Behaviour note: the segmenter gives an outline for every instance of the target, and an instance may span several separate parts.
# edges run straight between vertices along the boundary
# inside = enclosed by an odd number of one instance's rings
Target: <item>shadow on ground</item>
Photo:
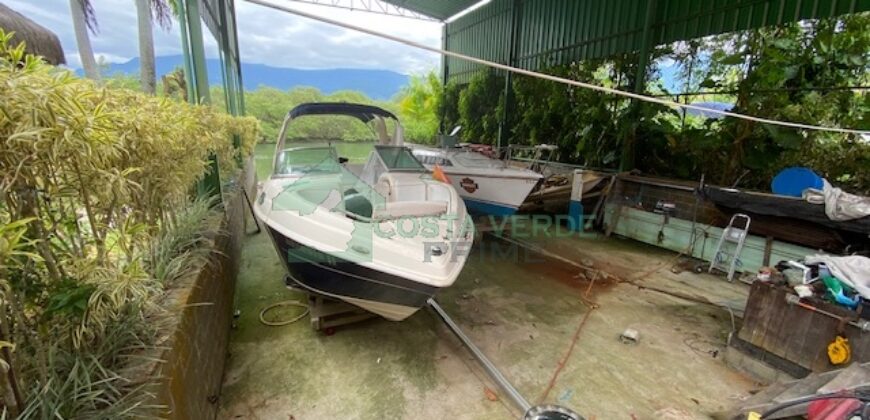
[[[575,266],[517,249],[515,257],[505,243],[484,237],[454,286],[437,296],[443,307],[530,401],[540,402],[583,317],[591,310],[574,349],[544,400],[571,407],[589,419],[708,418],[708,414],[731,406],[754,386],[750,381],[724,365],[721,354],[732,325],[728,311],[604,278],[589,288],[589,277]],[[221,419],[511,419],[521,415],[507,400],[495,399],[487,389],[497,390],[457,340],[426,309],[399,323],[376,319],[338,329],[332,336],[314,332],[305,319],[289,326],[268,327],[258,321],[259,310],[274,302],[305,297],[282,286],[283,269],[265,233],[247,237],[237,292],[237,307],[242,311],[232,338],[221,400]],[[574,261],[582,261],[620,278],[723,302],[738,302],[745,297],[745,289],[712,276],[689,273],[675,274],[667,269],[674,255],[622,239],[541,238],[535,244]],[[640,343],[628,345],[620,343],[617,336],[628,327],[640,331]],[[290,318],[292,308],[271,315]]]

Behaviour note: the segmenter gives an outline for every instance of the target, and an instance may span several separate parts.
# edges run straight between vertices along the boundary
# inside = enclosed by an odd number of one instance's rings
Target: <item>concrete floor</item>
[[[572,351],[545,401],[568,406],[589,419],[696,419],[726,408],[747,397],[756,384],[722,363],[722,351],[732,326],[729,311],[623,282],[598,280],[591,289],[575,266],[520,250],[516,256],[493,256],[493,243],[504,254],[507,244],[485,236],[454,286],[437,296],[443,307],[532,403],[539,402],[582,320],[589,314]],[[521,413],[506,400],[497,397],[498,391],[460,343],[425,308],[401,324],[377,319],[339,329],[331,336],[314,332],[306,320],[283,327],[264,326],[257,320],[260,309],[274,302],[303,297],[282,287],[283,270],[265,233],[247,237],[237,291],[238,327],[232,334],[229,357],[221,399],[221,419],[517,419]],[[606,271],[619,279],[740,309],[748,288],[713,276],[670,272],[674,254],[628,240],[595,238],[539,238],[529,240],[549,251]],[[640,332],[638,344],[620,344],[617,336],[628,327]]]

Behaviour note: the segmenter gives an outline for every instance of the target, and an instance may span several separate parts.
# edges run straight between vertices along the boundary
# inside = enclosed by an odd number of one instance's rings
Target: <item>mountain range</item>
[[[242,76],[245,90],[253,90],[260,86],[266,86],[284,90],[297,86],[309,86],[317,88],[327,94],[341,90],[352,90],[361,91],[371,98],[381,100],[389,99],[400,91],[401,87],[407,84],[409,76],[388,70],[356,69],[317,69],[313,70],[303,69],[274,67],[262,64],[242,63]],[[156,57],[155,64],[158,80],[163,75],[183,65],[183,55]],[[139,58],[134,58],[123,63],[110,63],[106,73],[110,75],[118,73],[139,74]],[[222,77],[220,59],[207,59],[207,71],[210,85],[222,85]]]
[[[314,87],[327,94],[342,90],[353,90],[362,92],[372,99],[381,100],[389,100],[408,83],[409,76],[388,70],[364,69],[302,69],[275,67],[262,64],[242,63],[242,73],[243,83],[246,90],[253,90],[261,86],[266,86],[284,90],[299,86],[307,86]],[[679,85],[679,65],[675,63],[666,63],[659,67],[659,78],[664,88],[671,92],[679,92],[683,87]],[[159,82],[160,77],[183,65],[183,55],[156,57],[155,63]],[[106,72],[109,76],[118,73],[132,75],[139,74],[139,58],[134,58],[122,63],[110,63]],[[222,85],[221,63],[219,59],[207,59],[207,68],[210,85]],[[76,72],[81,75],[82,69]]]

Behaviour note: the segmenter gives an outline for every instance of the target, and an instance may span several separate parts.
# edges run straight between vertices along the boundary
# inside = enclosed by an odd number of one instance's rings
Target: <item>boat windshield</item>
[[[302,175],[314,173],[338,173],[341,167],[335,149],[331,147],[312,147],[310,148],[299,148],[287,149],[280,152],[276,161],[275,170],[275,175]]]
[[[426,171],[425,167],[416,159],[409,149],[403,147],[381,146],[376,146],[375,149],[386,167],[388,171]]]

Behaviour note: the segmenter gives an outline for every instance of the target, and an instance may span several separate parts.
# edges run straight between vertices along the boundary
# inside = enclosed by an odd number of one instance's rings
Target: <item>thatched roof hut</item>
[[[49,63],[56,65],[65,63],[65,58],[61,44],[57,36],[52,32],[44,27],[39,25],[21,14],[0,3],[0,27],[6,32],[13,32],[15,33],[12,39],[12,45],[16,45],[22,42],[26,42],[26,49],[27,53],[41,56]]]

